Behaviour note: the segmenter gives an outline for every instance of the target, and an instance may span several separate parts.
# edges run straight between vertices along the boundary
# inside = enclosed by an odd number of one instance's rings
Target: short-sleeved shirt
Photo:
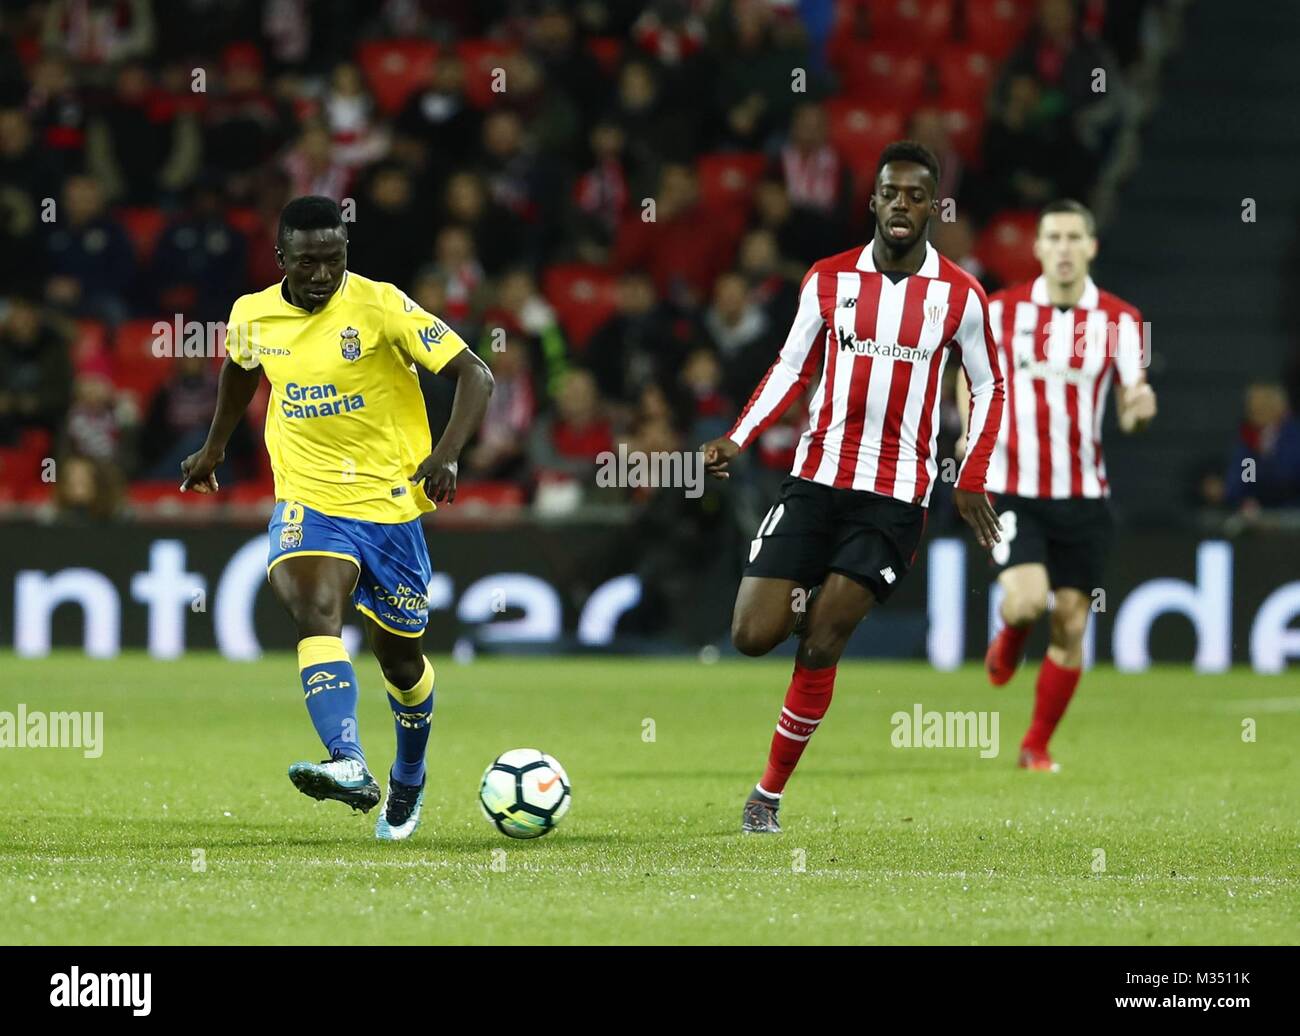
[[[280,283],[236,299],[226,330],[226,351],[231,360],[249,371],[261,367],[272,386],[265,433],[278,500],[298,502],[329,515],[387,523],[405,522],[435,508],[420,486],[408,480],[431,449],[431,435],[415,365],[437,372],[467,344],[443,321],[422,309],[392,284],[371,280],[348,271],[330,301],[313,313],[287,302]]]

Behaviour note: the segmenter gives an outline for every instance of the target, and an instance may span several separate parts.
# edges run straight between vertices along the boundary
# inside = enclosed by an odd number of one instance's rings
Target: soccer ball
[[[567,774],[555,758],[535,749],[514,749],[499,756],[484,772],[479,793],[480,803],[485,815],[501,833],[513,838],[524,839],[540,837],[556,826],[568,810],[571,803],[571,788]]]

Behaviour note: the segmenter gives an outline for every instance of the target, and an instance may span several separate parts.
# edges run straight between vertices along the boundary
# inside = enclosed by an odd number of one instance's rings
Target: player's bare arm
[[[1143,431],[1155,417],[1157,412],[1157,402],[1155,393],[1149,383],[1144,381],[1132,386],[1117,386],[1118,422],[1122,432],[1131,433]]]
[[[217,406],[206,441],[200,449],[182,462],[183,481],[180,487],[181,493],[190,489],[203,494],[218,492],[219,487],[214,470],[224,459],[225,446],[256,392],[262,376],[260,368],[247,370],[226,357],[219,375]]]
[[[448,423],[438,443],[410,477],[411,483],[422,483],[429,499],[435,502],[454,502],[459,457],[469,439],[482,422],[494,385],[494,379],[488,366],[471,349],[464,349],[442,366],[439,374],[456,380],[457,386]]]
[[[980,546],[987,550],[991,550],[995,544],[1001,542],[1001,528],[996,514],[986,493],[970,491],[954,488],[954,503],[961,517],[972,529]]]

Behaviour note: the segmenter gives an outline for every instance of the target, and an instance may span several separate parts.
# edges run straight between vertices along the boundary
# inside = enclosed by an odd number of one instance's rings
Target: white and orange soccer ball
[[[500,832],[510,837],[520,839],[536,838],[546,834],[556,826],[567,812],[571,803],[571,788],[567,774],[555,758],[535,749],[514,749],[501,754],[486,770],[481,781],[479,796],[484,813]]]

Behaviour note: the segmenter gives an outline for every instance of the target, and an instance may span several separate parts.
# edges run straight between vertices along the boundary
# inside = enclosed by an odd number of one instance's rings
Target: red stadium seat
[[[869,0],[871,33],[874,39],[896,41],[920,52],[950,40],[953,34],[953,0]]]
[[[521,508],[526,502],[526,495],[524,489],[515,483],[502,481],[479,481],[477,482],[463,482],[457,485],[455,507],[462,507],[468,504],[478,504],[494,508]]]
[[[974,254],[984,267],[1006,286],[1035,278],[1041,271],[1041,266],[1032,253],[1037,230],[1037,213],[1030,211],[1006,211],[996,215],[981,232],[975,243]]]
[[[273,481],[265,479],[260,479],[256,481],[246,481],[238,483],[228,491],[223,488],[222,492],[226,495],[227,502],[232,504],[250,507],[265,506],[269,513],[275,499],[275,490]]]
[[[153,207],[126,207],[118,210],[116,215],[131,241],[138,260],[143,264],[148,262],[167,221],[167,217],[160,209]]]
[[[942,104],[937,106],[952,146],[965,161],[978,165],[980,160],[983,128],[986,110],[981,101],[978,100],[961,104]]]
[[[366,81],[380,111],[391,115],[399,111],[412,93],[426,83],[437,57],[438,49],[436,44],[425,40],[404,39],[365,42],[358,47],[357,59]]]
[[[617,307],[617,276],[603,267],[579,263],[553,265],[546,270],[543,280],[543,292],[554,307],[561,325],[572,346],[580,351],[594,331],[614,313]]]
[[[839,50],[837,58],[837,68],[842,86],[839,96],[854,100],[887,102],[909,108],[918,102],[925,93],[928,75],[928,62],[923,52],[913,47],[894,44],[856,43]]]
[[[761,152],[737,152],[700,155],[697,164],[697,173],[701,202],[711,209],[748,211],[752,199],[753,189],[760,178],[767,163],[767,157]]]
[[[1017,0],[965,0],[965,40],[971,45],[999,59],[1006,57],[1021,41],[1033,17],[1033,4]]]
[[[980,49],[965,44],[954,44],[944,48],[939,54],[936,63],[941,98],[945,103],[956,104],[983,102],[987,97],[997,70],[997,63],[989,54]]]
[[[480,108],[489,107],[497,96],[492,89],[494,70],[503,66],[503,61],[518,50],[513,45],[490,39],[471,39],[461,41],[456,45],[458,54],[464,66],[465,97],[471,105]]]
[[[170,376],[174,369],[174,359],[172,355],[157,356],[154,350],[155,339],[159,337],[154,330],[156,321],[148,319],[138,319],[125,322],[118,326],[113,343],[113,381],[121,389],[134,395],[139,405],[143,408],[156,391]],[[171,321],[160,321],[173,327]]]
[[[611,77],[616,74],[621,61],[625,42],[619,37],[589,37],[586,41],[587,49],[597,61],[605,73]]]
[[[236,206],[228,209],[225,214],[227,221],[241,234],[250,239],[262,231],[264,222],[261,214],[254,208],[242,206]]]
[[[833,99],[826,104],[832,143],[859,176],[865,169],[869,178],[880,153],[887,144],[903,135],[904,115],[900,109],[868,105],[846,99]]]
[[[111,362],[108,347],[108,333],[105,325],[96,320],[83,319],[75,321],[76,335],[72,345],[72,358],[75,371],[80,372],[107,362]]]
[[[42,480],[44,461],[52,455],[52,438],[45,429],[29,428],[22,432],[16,445],[0,449],[0,485],[3,489],[0,500],[34,502],[34,496],[42,494],[50,485]]]

